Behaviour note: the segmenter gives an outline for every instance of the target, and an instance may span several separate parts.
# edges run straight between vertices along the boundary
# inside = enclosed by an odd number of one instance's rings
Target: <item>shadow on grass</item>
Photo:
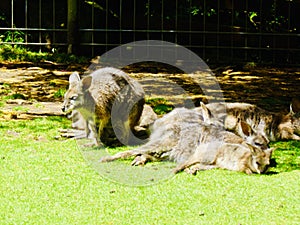
[[[273,154],[269,171],[266,174],[270,175],[279,173],[283,172],[287,172],[300,169],[300,142],[298,141],[286,141],[284,142],[275,142],[270,145],[273,145],[271,146],[276,148],[276,149]]]

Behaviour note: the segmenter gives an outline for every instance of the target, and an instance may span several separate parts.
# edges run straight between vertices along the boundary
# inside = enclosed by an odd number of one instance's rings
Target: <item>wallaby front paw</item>
[[[139,156],[138,156],[132,161],[131,166],[136,166],[143,165],[141,166],[145,165],[145,164],[147,160],[147,158],[145,156],[141,155]]]
[[[193,167],[188,168],[187,167],[184,171],[189,174],[194,175],[196,175],[199,170],[200,169],[195,166],[191,166]]]
[[[103,156],[105,157],[101,157],[99,160],[100,163],[107,162],[115,161],[113,160],[115,159],[111,156]]]

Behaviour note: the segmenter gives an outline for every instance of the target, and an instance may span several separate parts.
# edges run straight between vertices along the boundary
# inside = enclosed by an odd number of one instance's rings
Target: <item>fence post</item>
[[[76,52],[78,45],[79,38],[78,37],[79,34],[78,29],[78,0],[68,0],[68,33],[67,38],[68,44],[68,48],[67,50],[68,54],[76,54]]]

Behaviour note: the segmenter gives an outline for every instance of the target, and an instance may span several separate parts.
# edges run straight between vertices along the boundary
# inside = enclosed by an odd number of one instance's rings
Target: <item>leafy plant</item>
[[[4,98],[5,100],[10,99],[21,99],[25,100],[26,98],[23,94],[17,93],[13,93],[15,94],[5,96]]]
[[[156,114],[161,115],[162,115],[171,111],[174,109],[174,106],[165,99],[163,98],[152,98],[150,99],[146,99],[146,103],[150,105],[153,109]]]
[[[65,89],[59,89],[58,91],[54,93],[54,98],[60,98],[65,96],[63,95],[67,92],[66,91]]]
[[[17,30],[12,30],[14,31],[7,31],[4,33],[3,40],[5,42],[10,42],[14,43],[16,42],[20,43],[24,43],[25,39],[25,33],[21,31]]]
[[[13,108],[14,111],[18,111],[27,112],[30,110],[28,108],[21,106],[17,106]]]

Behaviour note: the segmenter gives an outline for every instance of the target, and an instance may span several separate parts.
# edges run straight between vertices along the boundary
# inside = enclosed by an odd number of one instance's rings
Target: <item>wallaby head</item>
[[[278,114],[276,123],[275,122],[274,131],[274,139],[276,140],[280,139],[287,140],[291,139],[294,140],[300,140],[300,100],[298,99],[293,99],[291,104],[290,105],[290,111],[289,113],[285,115],[281,114]]]
[[[83,104],[84,95],[90,95],[88,92],[92,82],[92,77],[90,76],[85,77],[81,80],[79,75],[76,71],[70,75],[69,80],[69,88],[65,94],[64,97],[64,101],[62,109],[65,112],[69,112],[79,107]]]
[[[293,98],[291,103],[290,106],[290,113],[295,114],[299,113],[300,111],[300,99],[294,98]]]
[[[259,127],[257,132],[253,130],[251,126],[247,123],[243,121],[241,121],[238,123],[239,129],[239,135],[243,137],[246,142],[263,150],[264,150],[268,148],[269,141],[265,135],[263,135],[263,132],[261,132]]]
[[[67,112],[68,112],[72,111],[75,107],[75,103],[79,95],[80,91],[80,77],[78,73],[79,72],[75,72],[71,74],[69,78],[69,87],[67,91],[64,96],[64,100],[62,108],[62,111]]]
[[[215,125],[213,126],[221,127],[230,131],[232,131],[241,137],[248,143],[258,147],[262,149],[267,149],[269,141],[265,134],[263,129],[265,124],[261,121],[256,131],[247,123],[244,121],[232,115],[230,115],[226,116],[224,122],[220,119],[214,116],[207,106],[201,102],[200,104],[202,104],[196,110],[201,112],[203,119],[205,123]]]
[[[294,132],[295,135],[299,137],[299,139],[295,137],[298,140],[300,140],[300,99],[298,99],[294,98],[290,106],[290,113],[289,113],[291,117],[291,121]]]
[[[249,161],[249,166],[252,172],[256,172],[260,174],[261,173],[265,173],[267,170],[270,164],[270,161],[274,148],[269,148],[265,150],[262,150],[251,145],[248,145],[249,148],[251,152],[250,163]],[[246,173],[249,173],[247,170],[246,171]]]

